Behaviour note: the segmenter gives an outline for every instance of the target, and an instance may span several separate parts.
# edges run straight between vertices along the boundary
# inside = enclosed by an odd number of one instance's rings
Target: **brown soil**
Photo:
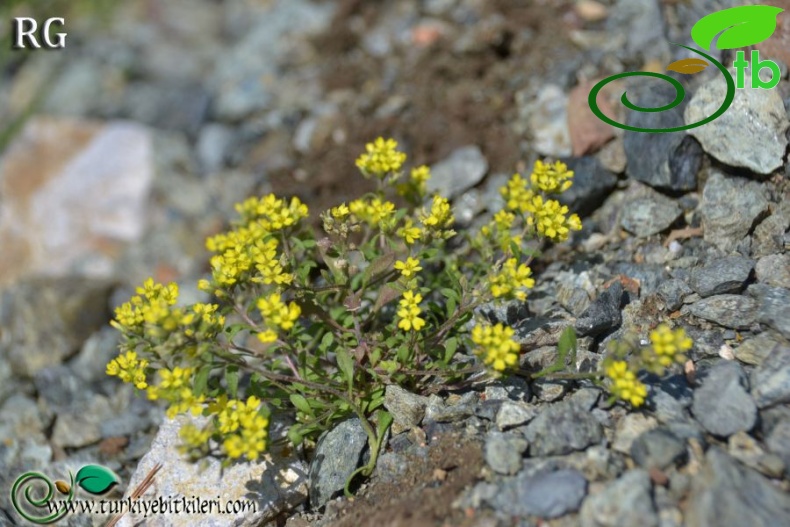
[[[352,501],[346,503],[338,515],[338,519],[329,523],[326,527],[425,527],[446,526],[471,527],[478,524],[481,518],[465,511],[452,508],[451,504],[459,495],[463,489],[477,480],[483,465],[482,444],[453,434],[447,434],[438,438],[431,446],[427,457],[410,457],[407,471],[397,483],[375,481]]]
[[[365,143],[380,135],[396,137],[414,165],[437,162],[461,145],[478,144],[490,163],[490,171],[515,172],[520,157],[519,138],[511,128],[516,112],[515,93],[536,76],[551,78],[551,68],[564,59],[579,54],[566,36],[573,22],[571,2],[486,0],[484,16],[498,12],[504,19],[504,24],[479,38],[486,43],[480,51],[459,55],[452,50],[456,39],[451,36],[438,38],[421,50],[416,43],[413,49],[398,50],[396,79],[386,85],[385,60],[360,52],[359,38],[351,29],[350,18],[363,18],[372,28],[381,10],[378,3],[359,0],[346,0],[338,11],[329,31],[313,42],[320,55],[325,93],[352,91],[351,102],[343,103],[341,114],[332,127],[345,133],[345,142],[339,147],[328,137],[297,162],[305,174],[298,179],[292,170],[283,170],[272,176],[273,191],[282,195],[298,195],[320,210],[357,197],[370,188],[354,167],[354,158],[364,150]],[[375,117],[375,110],[394,95],[405,99],[403,109],[388,117]],[[512,38],[527,29],[534,35],[526,41]]]

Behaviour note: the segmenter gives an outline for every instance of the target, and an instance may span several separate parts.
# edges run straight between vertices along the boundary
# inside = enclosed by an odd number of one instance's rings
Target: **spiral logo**
[[[651,72],[626,72],[610,76],[597,83],[589,93],[588,103],[593,113],[604,122],[621,129],[638,132],[662,133],[682,131],[698,127],[717,119],[729,108],[735,98],[736,82],[726,67],[711,56],[702,51],[680,44],[672,43],[704,58],[689,58],[676,61],[668,66],[667,70],[683,74],[692,74],[700,72],[710,64],[714,64],[724,77],[727,85],[726,95],[723,102],[713,114],[697,122],[671,128],[640,128],[617,122],[602,112],[597,103],[598,94],[609,82],[628,77],[654,77],[670,83],[675,91],[675,98],[666,105],[654,108],[644,107],[631,103],[625,91],[621,97],[621,103],[630,110],[640,112],[663,112],[677,107],[685,99],[685,90],[679,81],[666,74]],[[727,9],[710,14],[699,20],[691,30],[691,37],[702,49],[710,50],[717,36],[716,48],[729,49],[754,45],[770,37],[776,29],[776,18],[783,10],[773,6],[753,5]],[[779,67],[771,61],[759,61],[759,52],[753,51],[751,74],[752,86],[756,88],[772,88],[779,82]],[[744,88],[745,68],[750,65],[742,51],[738,51],[733,65],[738,72],[738,88]],[[771,81],[762,81],[759,77],[759,70],[769,68],[772,73]]]
[[[73,501],[77,487],[81,488],[88,493],[96,495],[104,494],[120,481],[114,473],[105,467],[97,465],[88,465],[83,467],[74,475],[69,471],[69,482],[59,480],[53,482],[50,478],[39,472],[27,472],[18,477],[12,486],[10,496],[13,507],[20,516],[29,521],[36,524],[49,524],[57,522],[65,516],[69,510],[65,505]],[[63,496],[55,503],[53,502],[56,490]]]
[[[50,511],[50,503],[54,497],[55,489],[62,493],[67,493],[65,500],[70,503],[74,496],[74,476],[70,473],[70,484],[60,481],[53,483],[51,479],[39,472],[27,472],[16,480],[11,490],[11,497],[12,505],[19,515],[31,522],[38,524],[49,524],[60,520],[67,512],[65,508],[58,510],[47,515],[37,516],[31,514],[30,509],[39,509],[46,512]],[[42,497],[34,497],[33,492],[41,496],[42,486],[35,482],[43,482],[45,490]],[[20,503],[20,492],[25,501]]]

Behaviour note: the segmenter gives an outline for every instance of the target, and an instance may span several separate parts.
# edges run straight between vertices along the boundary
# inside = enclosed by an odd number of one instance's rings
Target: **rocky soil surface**
[[[764,527],[790,525],[790,164],[787,160],[790,14],[781,14],[775,36],[757,47],[781,66],[784,77],[774,90],[739,90],[726,115],[689,133],[646,134],[616,130],[599,122],[587,107],[587,94],[596,80],[621,71],[657,70],[680,58],[693,23],[706,14],[741,3],[728,0],[600,0],[596,1],[416,0],[369,2],[358,0],[133,1],[120,3],[102,18],[72,17],[67,50],[14,55],[0,70],[0,125],[35,109],[0,153],[0,526],[24,524],[8,501],[12,480],[28,469],[61,475],[91,462],[112,468],[123,480],[114,496],[126,495],[161,461],[153,493],[232,497],[256,501],[257,513],[225,516],[124,518],[125,525],[417,526]],[[352,499],[341,498],[343,481],[368,454],[359,422],[348,420],[321,438],[314,452],[298,452],[279,444],[259,464],[237,464],[222,473],[212,460],[205,471],[179,460],[174,441],[184,418],[165,420],[163,410],[103,373],[116,351],[118,335],[108,324],[113,309],[147,276],[180,283],[185,302],[203,298],[193,284],[207,272],[204,239],[226,226],[235,202],[255,193],[296,194],[316,211],[356,196],[367,187],[352,163],[366,142],[379,135],[395,137],[414,162],[433,166],[432,188],[452,198],[459,230],[486,220],[503,206],[496,189],[515,171],[527,172],[536,158],[564,159],[577,175],[565,201],[581,216],[585,228],[535,262],[536,286],[525,303],[491,308],[487,315],[516,326],[525,368],[537,370],[553,361],[559,334],[570,324],[579,334],[578,369],[596,369],[608,341],[632,331],[644,338],[660,322],[684,328],[695,342],[688,364],[664,379],[645,377],[649,400],[639,411],[607,402],[607,395],[586,382],[510,379],[424,397],[389,387],[386,405],[397,421],[375,472]],[[685,103],[659,119],[679,124],[695,120],[722,88],[714,70],[689,79]],[[660,106],[673,96],[654,86],[629,92],[641,106]],[[59,525],[104,525],[107,517],[72,515]],[[633,126],[645,125],[643,114],[629,117]]]

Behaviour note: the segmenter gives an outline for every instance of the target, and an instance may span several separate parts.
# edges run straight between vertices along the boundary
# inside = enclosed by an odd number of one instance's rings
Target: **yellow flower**
[[[400,270],[402,275],[407,278],[413,276],[423,268],[419,266],[420,261],[411,257],[408,257],[405,262],[400,260],[395,262],[394,266],[396,270]]]
[[[261,400],[251,395],[246,402],[239,400],[228,401],[221,409],[217,416],[219,427],[219,432],[226,435],[223,445],[223,449],[228,456],[233,459],[243,456],[250,460],[255,460],[265,451],[268,432],[267,428],[269,423],[268,418],[260,414]]]
[[[399,171],[406,159],[406,155],[404,153],[397,151],[397,142],[393,139],[384,139],[380,137],[373,142],[366,144],[366,153],[362,154],[356,161],[356,165],[366,177],[372,175],[382,178],[387,174]]]
[[[183,452],[190,449],[204,447],[208,442],[212,433],[210,426],[202,429],[192,424],[187,422],[179,431],[179,435],[184,444],[180,450]]]
[[[400,307],[396,313],[401,319],[397,326],[405,331],[420,331],[426,324],[424,320],[420,317],[421,311],[419,304],[422,300],[422,296],[418,293],[411,291],[405,291],[403,297],[399,302]]]
[[[504,297],[508,298],[512,297],[522,301],[526,299],[527,294],[526,290],[534,287],[535,281],[531,276],[532,270],[525,264],[518,264],[516,258],[509,258],[503,265],[501,270],[490,278],[490,291],[493,297],[497,298]]]
[[[581,230],[581,223],[576,213],[567,218],[568,207],[560,204],[557,200],[545,200],[540,196],[535,196],[529,204],[529,210],[532,214],[527,219],[529,225],[535,225],[537,232],[553,241],[563,241],[568,239],[570,230]]]
[[[517,211],[523,213],[529,211],[529,204],[534,196],[534,192],[527,187],[527,181],[523,179],[521,175],[516,172],[511,178],[505,186],[499,189],[505,201],[507,209],[511,211]]]
[[[260,297],[257,302],[257,307],[261,312],[264,322],[268,326],[268,330],[258,334],[258,338],[263,342],[273,342],[276,338],[276,330],[279,329],[286,331],[291,330],[301,314],[301,309],[294,301],[287,305],[281,300],[281,295],[277,293],[273,293],[267,297]]]
[[[117,357],[108,363],[106,367],[106,374],[110,376],[117,376],[124,382],[132,384],[139,390],[143,390],[148,387],[145,370],[148,366],[149,362],[145,359],[139,360],[135,351],[128,351]]]
[[[389,227],[388,220],[392,218],[395,208],[394,202],[384,201],[377,197],[369,201],[370,202],[360,199],[352,201],[349,205],[350,212],[360,220],[367,223],[373,227],[378,227],[385,228]]]
[[[425,226],[437,228],[446,228],[451,226],[454,221],[454,219],[448,200],[438,195],[434,195],[433,198],[430,213],[424,212],[423,213],[421,220]]]
[[[611,381],[610,388],[611,393],[617,398],[628,402],[635,407],[641,406],[644,402],[647,395],[647,390],[645,385],[636,378],[636,374],[628,368],[628,364],[624,361],[614,361],[605,368],[605,372]]]
[[[545,192],[550,193],[561,193],[571,187],[574,172],[568,169],[567,165],[559,161],[552,164],[542,162],[539,160],[535,162],[531,180],[532,185]]]
[[[511,327],[498,323],[494,326],[487,324],[475,326],[472,331],[472,341],[480,347],[475,353],[481,357],[484,363],[491,366],[495,370],[501,372],[518,363],[518,354],[520,350],[520,345],[513,339],[514,331]]]
[[[407,245],[411,245],[420,240],[422,233],[420,228],[413,225],[413,221],[410,219],[406,219],[403,227],[396,232],[397,235],[402,238]]]
[[[330,212],[333,218],[338,219],[342,219],[349,215],[350,211],[348,206],[344,203],[336,207],[332,208]]]
[[[686,357],[684,353],[692,348],[693,344],[692,339],[687,336],[683,328],[679,328],[673,331],[665,324],[661,324],[649,334],[653,349],[657,356],[660,365],[666,367],[674,363],[682,363],[686,361]]]

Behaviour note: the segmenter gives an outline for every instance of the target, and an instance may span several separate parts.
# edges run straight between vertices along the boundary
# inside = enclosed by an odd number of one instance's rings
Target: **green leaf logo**
[[[706,16],[699,20],[693,27],[690,35],[697,45],[706,50],[710,50],[716,36],[722,33],[716,44],[717,49],[728,49],[744,47],[759,43],[769,38],[776,29],[777,15],[784,10],[775,6],[757,5],[750,5],[726,9]]]
[[[114,485],[120,483],[120,480],[116,474],[105,467],[97,465],[88,465],[81,468],[77,473],[75,479],[75,483],[89,493],[97,495],[105,493]]]

